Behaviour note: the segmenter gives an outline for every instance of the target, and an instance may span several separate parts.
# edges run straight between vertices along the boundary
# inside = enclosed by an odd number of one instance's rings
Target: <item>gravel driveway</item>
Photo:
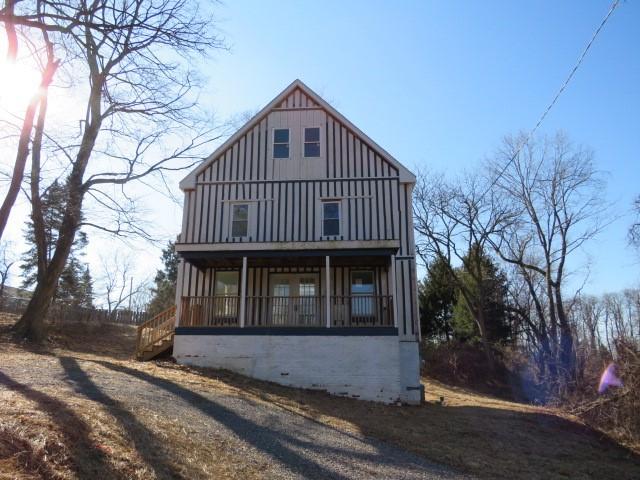
[[[296,479],[300,478],[353,479],[456,479],[467,478],[391,445],[326,425],[282,408],[236,395],[158,377],[133,362],[116,362],[98,358],[89,360],[69,355],[57,357],[45,357],[28,365],[0,361],[0,388],[27,389],[37,392],[41,388],[58,387],[72,390],[75,394],[89,399],[113,411],[115,417],[135,429],[138,422],[135,412],[144,408],[166,417],[178,419],[189,431],[189,435],[199,442],[224,441],[225,448],[240,456],[243,462],[253,463],[263,469],[265,478]],[[154,468],[157,478],[172,478],[177,474],[160,467]]]

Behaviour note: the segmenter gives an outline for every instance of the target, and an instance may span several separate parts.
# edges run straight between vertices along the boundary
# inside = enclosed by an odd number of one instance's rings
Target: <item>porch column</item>
[[[331,327],[331,313],[330,308],[331,304],[330,299],[331,292],[330,287],[330,257],[325,255],[325,298],[326,320],[326,327],[329,328]]]
[[[245,328],[246,300],[246,289],[247,267],[247,257],[245,256],[242,260],[241,285],[240,283],[240,303],[239,320],[239,324],[240,328]]]
[[[398,307],[396,299],[397,299],[396,290],[396,262],[395,255],[391,255],[391,279],[390,283],[391,287],[392,301],[393,306],[392,310],[393,318],[393,323],[394,327],[398,328]]]

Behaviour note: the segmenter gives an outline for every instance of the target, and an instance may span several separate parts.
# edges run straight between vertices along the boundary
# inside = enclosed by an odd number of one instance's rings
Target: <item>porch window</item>
[[[235,319],[238,314],[238,304],[239,300],[238,296],[239,288],[239,271],[219,271],[215,273],[215,286],[214,313],[219,321],[226,318],[231,319]]]
[[[374,296],[375,292],[373,271],[364,270],[362,271],[353,271],[351,274],[351,288],[352,304],[351,315],[359,320],[367,320],[374,316]]]
[[[312,127],[310,128],[304,128],[304,157],[320,157],[320,127]]]
[[[233,237],[246,237],[248,234],[248,226],[249,204],[233,204],[232,207],[232,229],[231,227]]]
[[[289,129],[273,129],[273,158],[289,158]]]
[[[336,236],[340,235],[340,202],[334,201],[323,202],[323,236]]]

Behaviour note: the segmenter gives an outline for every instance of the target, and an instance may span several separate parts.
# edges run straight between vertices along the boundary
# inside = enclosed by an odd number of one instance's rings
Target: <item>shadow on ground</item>
[[[128,438],[133,442],[134,447],[154,473],[156,478],[179,478],[180,474],[173,464],[166,461],[168,454],[165,447],[155,434],[146,427],[136,416],[120,402],[113,399],[108,395],[91,379],[74,358],[68,357],[60,357],[59,361],[65,372],[67,380],[73,387],[76,392],[85,397],[102,405],[112,416],[126,432]]]
[[[73,461],[71,468],[79,478],[127,478],[114,470],[108,459],[91,438],[91,430],[87,423],[82,419],[64,402],[16,381],[4,373],[0,371],[0,384],[35,402],[38,408],[48,413],[49,418],[56,423],[65,438],[65,443],[70,449],[70,455]]]
[[[348,478],[334,469],[328,469],[315,459],[321,454],[331,456],[336,465],[342,463],[347,466],[352,462],[363,461],[376,465],[389,465],[404,469],[408,472],[412,470],[419,472],[424,466],[408,462],[406,457],[397,459],[377,449],[372,453],[341,448],[334,445],[329,445],[316,438],[286,432],[282,425],[276,425],[272,428],[257,423],[248,418],[248,411],[245,416],[205,396],[168,379],[158,377],[143,371],[106,361],[94,361],[99,365],[113,371],[133,377],[172,394],[194,407],[215,421],[223,425],[252,446],[280,462],[293,472],[301,475],[305,478],[321,478],[344,479]],[[364,443],[360,437],[351,436],[354,441]],[[436,472],[440,467],[434,466]],[[341,436],[346,434],[340,430]]]
[[[469,400],[452,404],[431,402],[418,407],[396,407],[344,398],[337,398],[321,392],[290,388],[246,378],[230,372],[189,367],[190,372],[201,376],[213,378],[283,408],[322,422],[353,429],[363,434],[388,441],[433,461],[446,464],[482,477],[512,479],[567,478],[640,479],[640,456],[617,443],[602,433],[576,422],[536,408],[484,397],[475,405],[471,394]],[[162,368],[180,370],[185,367],[162,362]],[[447,391],[462,395],[468,394],[462,388]]]

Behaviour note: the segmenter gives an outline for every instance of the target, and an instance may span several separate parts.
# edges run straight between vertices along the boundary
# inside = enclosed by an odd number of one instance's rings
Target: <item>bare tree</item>
[[[62,173],[69,197],[52,259],[46,264],[27,309],[15,328],[19,334],[37,340],[43,337],[43,322],[76,233],[82,224],[116,234],[134,234],[149,236],[130,213],[134,199],[124,190],[129,183],[154,176],[164,182],[164,173],[189,168],[201,158],[201,147],[215,139],[208,118],[200,113],[196,95],[200,82],[191,66],[206,53],[223,45],[214,33],[211,16],[200,10],[195,0],[92,0],[70,1],[26,0],[12,5],[13,13],[4,8],[0,13],[0,21],[26,31],[44,32],[72,78],[79,95],[85,95],[85,112],[78,131],[76,122],[74,134],[60,135],[58,139],[44,132],[43,138],[51,145],[50,156],[59,158],[64,167]],[[92,218],[82,221],[82,208],[86,197],[116,215],[110,225]],[[39,163],[39,155],[31,165],[33,219],[42,214],[33,184],[43,178]]]
[[[528,285],[535,307],[537,333],[545,350],[547,341],[550,366],[553,374],[558,368],[571,379],[575,367],[574,336],[568,316],[569,304],[564,296],[568,272],[568,262],[575,252],[596,235],[604,226],[603,217],[606,207],[602,197],[604,183],[594,168],[590,151],[573,145],[563,134],[522,145],[524,137],[506,138],[502,150],[488,168],[495,180],[494,190],[515,214],[514,220],[497,235],[491,235],[490,240],[495,250],[502,260],[515,266]]]
[[[0,306],[4,300],[4,291],[7,280],[11,269],[16,262],[16,259],[11,250],[10,244],[7,242],[0,242]]]
[[[492,357],[488,341],[485,313],[488,301],[487,294],[483,289],[485,277],[481,254],[489,245],[490,237],[498,234],[510,220],[511,213],[500,204],[497,197],[491,192],[484,194],[486,186],[481,177],[476,175],[469,175],[457,182],[448,182],[441,176],[419,176],[414,192],[413,205],[414,228],[417,234],[416,243],[417,253],[426,265],[433,259],[439,259],[448,266],[452,280],[465,301],[477,326],[488,361],[492,366]],[[465,274],[471,275],[475,289],[464,278]],[[454,265],[463,265],[464,271],[457,269]]]
[[[98,295],[104,302],[110,317],[116,310],[127,308],[138,302],[139,297],[148,291],[148,281],[134,282],[134,274],[135,266],[130,257],[123,256],[117,253],[115,255],[105,256],[101,256],[101,270],[99,280],[101,287],[98,291]]]
[[[635,218],[632,224],[629,229],[629,237],[631,244],[636,246],[636,247],[640,248],[640,195],[634,201],[633,206],[633,210],[635,214]]]

